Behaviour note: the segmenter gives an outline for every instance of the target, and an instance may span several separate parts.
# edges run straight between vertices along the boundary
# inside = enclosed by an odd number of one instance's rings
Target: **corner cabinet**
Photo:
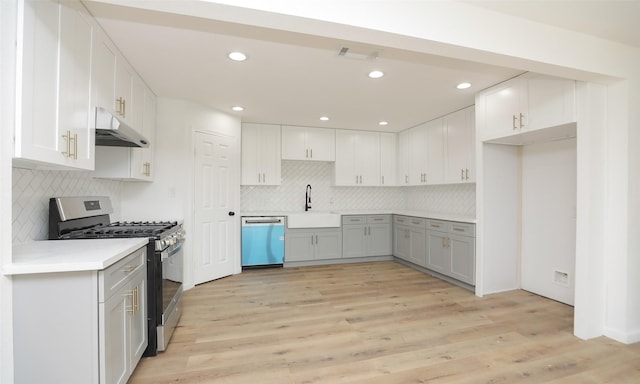
[[[14,165],[32,168],[45,167],[49,169],[81,169],[90,170],[94,168],[94,148],[95,134],[91,121],[94,116],[91,110],[91,66],[92,38],[97,28],[89,13],[79,1],[48,1],[24,0],[19,2],[19,16],[23,30],[18,31],[17,52],[18,57],[16,93],[16,126],[14,134]]]
[[[14,309],[14,356],[15,382],[20,383],[38,383],[99,384],[126,383],[140,359],[147,345],[146,268],[146,247],[143,247],[104,270],[13,275]]]
[[[545,128],[568,124],[576,121],[576,81],[528,73],[497,85],[481,92],[476,96],[476,107],[478,115],[477,124],[477,130],[481,140],[486,141],[533,131]]]
[[[281,129],[280,125],[242,123],[241,175],[241,185],[281,185]]]
[[[392,228],[391,215],[348,215],[342,217],[343,248],[342,253],[342,258],[347,258],[377,256],[388,256],[392,254]]]
[[[315,228],[311,229],[287,229],[285,233],[285,263],[289,262],[312,261],[338,259],[342,257],[342,233],[340,228]]]
[[[297,160],[326,161],[330,162],[335,161],[335,129],[303,127],[297,126],[282,126],[282,160]]]
[[[394,234],[393,238],[394,244],[393,251],[393,255],[404,260],[423,267],[426,266],[427,239],[426,230],[426,219],[406,216],[394,216]]]
[[[334,179],[335,185],[342,186],[380,186],[380,136],[378,132],[357,131],[349,130],[336,130],[336,148],[334,174]]]

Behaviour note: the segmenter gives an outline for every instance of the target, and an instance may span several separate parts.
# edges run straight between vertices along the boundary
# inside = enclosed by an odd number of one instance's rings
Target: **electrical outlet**
[[[554,282],[561,285],[565,286],[569,286],[569,273],[556,270],[554,272]]]

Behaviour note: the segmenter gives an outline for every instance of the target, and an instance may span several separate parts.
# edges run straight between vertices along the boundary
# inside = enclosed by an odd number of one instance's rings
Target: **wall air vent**
[[[352,48],[346,47],[342,47],[338,53],[338,57],[342,57],[352,59],[359,60],[372,61],[377,59],[379,55],[379,51],[367,52],[363,50],[357,50]]]

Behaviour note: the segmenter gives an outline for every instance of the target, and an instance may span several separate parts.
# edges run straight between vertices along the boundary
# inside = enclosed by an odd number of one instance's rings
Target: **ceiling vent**
[[[352,59],[359,60],[372,61],[377,59],[380,53],[377,51],[370,52],[358,51],[352,48],[346,47],[342,47],[338,53],[338,57],[342,57]]]

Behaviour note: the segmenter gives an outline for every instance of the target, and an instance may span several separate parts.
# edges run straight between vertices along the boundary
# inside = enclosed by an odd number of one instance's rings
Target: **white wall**
[[[123,183],[121,207],[123,219],[138,219],[142,217],[149,220],[183,220],[187,236],[185,247],[185,265],[192,265],[190,249],[191,245],[189,233],[193,233],[193,182],[194,174],[193,131],[213,132],[240,137],[240,120],[232,116],[188,101],[165,98],[157,98],[157,119],[155,143],[155,166],[154,183]],[[193,286],[192,270],[185,268],[185,289]],[[236,198],[239,211],[240,194],[238,190]],[[238,236],[236,243],[240,241]]]
[[[531,144],[522,148],[522,207],[521,288],[570,305],[574,305],[575,276],[576,214],[576,139],[566,139],[549,142]],[[557,280],[555,271],[567,274],[566,284]]]
[[[12,237],[11,218],[11,159],[12,155],[15,99],[14,100],[15,84],[15,63],[16,13],[16,3],[12,1],[0,1],[0,142],[0,265],[11,262],[11,241]],[[12,287],[10,278],[0,275],[0,383],[13,383],[13,337],[12,306]]]

